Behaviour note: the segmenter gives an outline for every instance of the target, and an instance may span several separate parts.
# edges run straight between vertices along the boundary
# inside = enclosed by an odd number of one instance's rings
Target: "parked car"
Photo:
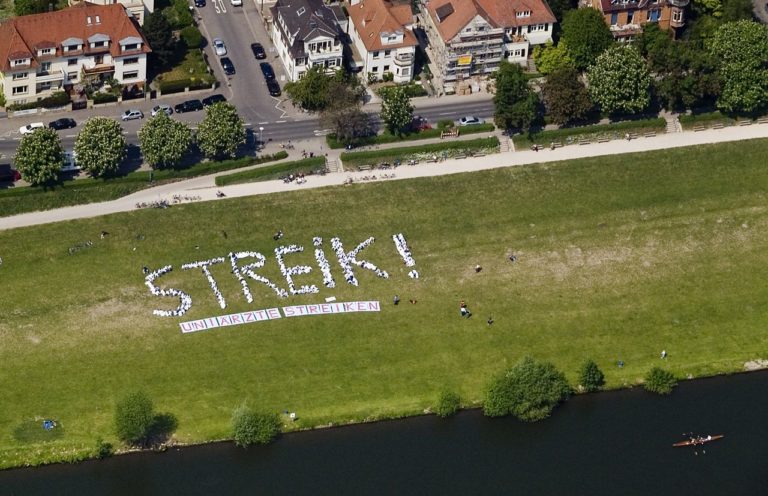
[[[278,83],[275,79],[272,79],[267,81],[267,85],[269,93],[271,96],[276,97],[281,96],[281,89],[279,84]]]
[[[233,75],[236,73],[235,68],[231,60],[227,57],[224,57],[219,60],[221,64],[225,74],[228,75]]]
[[[172,108],[169,105],[165,104],[160,104],[152,108],[151,112],[151,116],[153,117],[157,115],[158,113],[163,112],[170,116],[173,112]]]
[[[224,56],[228,53],[227,52],[226,46],[222,39],[218,38],[214,38],[212,43],[215,51],[216,55],[220,56]]]
[[[43,123],[41,122],[34,122],[36,123],[31,123],[26,125],[19,128],[19,132],[23,135],[25,135],[33,132],[37,129],[43,128],[45,127]]]
[[[16,170],[12,168],[10,164],[0,164],[0,183],[5,182],[13,182],[17,181],[21,179],[20,173]]]
[[[201,8],[206,6],[206,0],[196,0],[194,1],[195,7]]]
[[[203,110],[203,103],[199,100],[189,100],[178,104],[174,108],[175,113],[182,113]]]
[[[466,116],[459,119],[459,124],[462,126],[481,124],[483,123],[483,120],[473,116]]]
[[[77,156],[73,149],[72,151],[66,151],[64,154],[64,160],[63,165],[61,171],[64,172],[75,172],[80,170],[80,168],[77,164]]]
[[[50,122],[48,126],[52,129],[57,130],[67,129],[76,127],[76,123],[74,119],[68,118],[61,118]]]
[[[137,109],[131,109],[125,111],[121,116],[121,120],[124,121],[139,119],[143,119],[144,115],[142,111]]]
[[[264,76],[267,81],[276,79],[275,78],[275,74],[273,69],[271,65],[267,62],[261,62],[260,65],[261,70]]]
[[[263,47],[260,43],[251,43],[251,48],[256,59],[265,59],[266,57],[266,53]]]
[[[411,125],[411,129],[415,131],[420,131],[430,129],[432,127],[428,120],[422,116],[416,115],[413,119]]]
[[[226,102],[226,98],[223,95],[219,94],[215,94],[210,96],[203,99],[202,102],[203,106],[208,106],[221,102]]]
[[[242,6],[242,0],[230,0],[232,5],[235,6]]]

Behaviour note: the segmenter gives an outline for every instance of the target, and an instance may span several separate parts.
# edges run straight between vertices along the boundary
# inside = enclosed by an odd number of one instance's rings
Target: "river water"
[[[477,411],[468,411],[446,420],[431,416],[286,435],[272,445],[245,450],[225,443],[177,449],[162,454],[136,454],[74,465],[60,465],[0,472],[0,493],[21,495],[52,494],[94,495],[205,494],[452,495],[494,494],[505,495],[751,495],[768,495],[768,394],[768,371],[684,382],[669,397],[659,397],[637,389],[578,396],[557,409],[552,417],[536,424],[524,424],[512,418],[486,419]],[[670,447],[691,431],[700,434],[725,434],[726,438],[699,449]]]

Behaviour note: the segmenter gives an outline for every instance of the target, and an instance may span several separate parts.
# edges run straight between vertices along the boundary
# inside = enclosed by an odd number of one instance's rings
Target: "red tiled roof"
[[[556,19],[545,0],[460,0],[434,1],[427,3],[427,8],[443,40],[447,42],[454,38],[472,19],[479,15],[493,26],[499,28],[507,28],[537,24],[555,23]],[[441,20],[437,11],[450,4],[453,11]],[[531,11],[530,16],[517,18],[517,12]]]
[[[413,14],[409,3],[395,3],[384,0],[363,0],[356,4],[348,7],[348,13],[354,25],[358,35],[368,51],[403,47],[408,46],[416,46],[418,42],[411,30],[405,27],[413,23]],[[403,42],[395,44],[382,44],[380,33],[385,32],[391,32],[403,31]]]
[[[119,41],[130,36],[142,39],[143,44],[141,52],[148,53],[151,49],[140,31],[136,22],[126,14],[124,7],[120,4],[98,5],[83,2],[62,10],[13,18],[0,23],[0,70],[7,71],[11,69],[10,64],[11,59],[31,58],[31,67],[37,66],[37,49],[59,47],[62,41],[72,37],[82,39],[87,45],[87,39],[96,34],[103,34],[110,37],[110,52],[113,57],[121,56]],[[100,21],[95,23],[97,15]],[[92,19],[88,25],[88,17]]]

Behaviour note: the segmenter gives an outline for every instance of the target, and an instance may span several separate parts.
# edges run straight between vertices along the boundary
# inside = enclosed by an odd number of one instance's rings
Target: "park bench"
[[[463,159],[467,158],[467,155],[463,154],[459,154],[457,155],[452,158],[459,159]]]
[[[372,170],[373,166],[369,164],[365,164],[361,165],[358,165],[357,167],[358,171],[367,171]]]
[[[705,127],[703,125],[699,124],[694,126],[693,129],[694,132],[703,131],[705,130]]]
[[[739,123],[740,126],[747,126],[752,124],[752,121],[747,119],[743,120],[740,120]]]
[[[591,141],[584,139],[580,139],[578,142],[579,145],[587,145],[591,143]]]
[[[721,122],[716,122],[712,127],[712,129],[722,129],[724,128],[724,124]]]
[[[435,158],[431,157],[425,160],[426,163],[437,163],[439,160],[439,158]]]
[[[646,132],[644,135],[644,137],[648,138],[657,136],[656,135],[656,132]]]
[[[599,138],[598,139],[598,143],[605,143],[610,141],[610,138],[606,137],[601,137]]]
[[[474,154],[473,153],[473,157],[482,157],[486,156],[486,154],[481,152],[479,152]]]
[[[768,117],[762,117],[757,119],[757,122],[761,124],[768,124]]]
[[[559,142],[553,142],[552,144],[551,142],[551,147],[554,148],[558,148],[563,147],[563,143]]]
[[[636,139],[640,136],[636,133],[628,133],[630,139]]]

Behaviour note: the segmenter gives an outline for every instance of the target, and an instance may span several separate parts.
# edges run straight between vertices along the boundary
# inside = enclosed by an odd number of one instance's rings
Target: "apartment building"
[[[642,32],[643,26],[648,23],[658,23],[660,28],[665,30],[681,28],[685,25],[685,9],[691,0],[587,0],[587,5],[600,11],[609,27],[616,41],[631,41]]]

